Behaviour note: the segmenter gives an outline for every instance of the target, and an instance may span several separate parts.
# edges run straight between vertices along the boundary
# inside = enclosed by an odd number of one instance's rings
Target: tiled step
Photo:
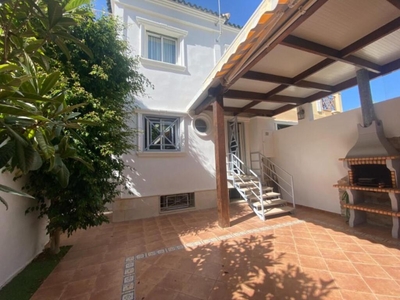
[[[282,199],[273,199],[275,200],[271,200],[263,201],[264,207],[264,209],[266,209],[279,206],[283,206],[287,205],[287,201]],[[253,201],[251,205],[255,208],[259,210],[261,209],[261,202],[259,201]]]
[[[268,208],[265,212],[265,216],[267,217],[277,215],[285,214],[290,213],[294,211],[294,208],[290,206],[283,206],[281,207],[276,207],[269,209]]]

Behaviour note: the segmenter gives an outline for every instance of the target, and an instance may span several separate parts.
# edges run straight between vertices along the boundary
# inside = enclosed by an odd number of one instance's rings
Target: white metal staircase
[[[293,189],[293,180],[290,174],[289,174],[277,166],[268,158],[257,152],[258,153],[251,153],[251,164],[252,168],[250,168],[234,154],[229,154],[228,161],[228,177],[232,182],[233,186],[248,203],[254,212],[263,220],[267,217],[289,213],[293,211],[295,207]],[[281,193],[284,193],[286,197],[290,198],[292,205],[289,205],[288,201],[281,198]],[[288,176],[288,179],[283,178]]]

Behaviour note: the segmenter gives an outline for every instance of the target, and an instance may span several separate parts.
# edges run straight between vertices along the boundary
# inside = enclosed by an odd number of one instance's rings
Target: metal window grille
[[[335,105],[334,96],[332,95],[325,97],[321,99],[322,107],[323,110],[326,111],[335,111]]]
[[[183,209],[189,208],[195,206],[194,197],[194,193],[185,193],[183,194],[178,194],[161,196],[160,199],[160,210],[161,212],[165,211],[169,211]]]
[[[145,145],[144,150],[146,151],[157,150],[161,151],[170,150],[180,150],[179,129],[180,118],[164,118],[149,116],[144,116],[145,130]]]

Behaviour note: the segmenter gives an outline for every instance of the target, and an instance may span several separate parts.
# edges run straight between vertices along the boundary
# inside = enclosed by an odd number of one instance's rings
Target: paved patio
[[[216,221],[216,209],[188,212],[129,222],[108,224],[77,233],[68,239],[64,238],[63,243],[74,245],[68,253],[31,299],[36,300],[77,299],[116,300],[125,299],[153,300],[214,299],[378,299],[400,299],[400,242],[391,238],[390,229],[365,225],[351,229],[340,216],[306,208],[298,208],[295,214],[268,220],[262,223],[245,204],[232,204],[231,209],[232,228],[220,229]]]

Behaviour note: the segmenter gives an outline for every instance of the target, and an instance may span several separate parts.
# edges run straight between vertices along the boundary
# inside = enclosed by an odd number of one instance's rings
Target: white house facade
[[[160,0],[129,0],[125,1],[111,1],[112,12],[124,22],[126,29],[123,33],[133,51],[140,59],[140,70],[154,85],[153,89],[149,88],[144,96],[134,99],[137,106],[134,118],[134,125],[139,131],[137,142],[138,149],[125,157],[132,169],[126,171],[130,179],[130,193],[123,192],[120,199],[116,199],[113,209],[114,222],[154,216],[170,209],[172,204],[176,208],[201,209],[216,206],[215,161],[211,112],[205,112],[197,116],[187,113],[187,106],[200,89],[203,82],[241,29],[231,24],[223,24],[225,20],[215,13],[193,6],[182,1]]]
[[[140,57],[141,71],[155,86],[147,95],[135,100],[139,107],[136,111],[134,125],[140,132],[137,140],[138,150],[125,157],[132,169],[128,170],[131,194],[123,193],[113,206],[114,222],[150,217],[179,210],[200,209],[218,206],[218,224],[222,227],[230,227],[228,185],[232,185],[262,220],[271,215],[292,212],[296,203],[336,213],[342,211],[337,192],[331,187],[339,179],[350,182],[354,179],[353,170],[348,172],[348,180],[338,158],[348,160],[346,152],[357,139],[356,123],[363,119],[362,128],[369,128],[372,119],[379,128],[375,130],[378,141],[398,137],[398,123],[392,125],[393,115],[386,107],[398,107],[399,99],[377,106],[376,117],[372,113],[374,108],[369,85],[370,80],[399,70],[400,58],[396,45],[400,32],[400,13],[393,1],[264,0],[242,29],[223,23],[226,19],[182,0],[111,1],[112,12],[129,25],[123,34]],[[341,110],[341,100],[332,95],[359,84],[362,109],[318,120],[327,109],[329,116]],[[364,211],[365,207],[357,206],[349,191],[350,210],[352,214],[351,227],[366,220],[354,211]],[[277,130],[295,124],[290,120],[277,124],[280,114],[293,110],[300,123],[296,128]],[[392,211],[398,212],[400,192],[389,190]],[[369,190],[360,182],[355,185],[343,184],[334,186],[350,191]],[[392,237],[400,237],[400,218],[393,217]],[[357,163],[383,156],[378,153],[367,157],[362,150],[357,158]],[[397,187],[395,175],[387,186]],[[397,172],[393,169],[381,177]],[[385,123],[385,138],[381,124]],[[363,147],[368,150],[376,148],[368,146]],[[349,122],[355,125],[342,127]],[[386,214],[383,208],[378,214]]]

